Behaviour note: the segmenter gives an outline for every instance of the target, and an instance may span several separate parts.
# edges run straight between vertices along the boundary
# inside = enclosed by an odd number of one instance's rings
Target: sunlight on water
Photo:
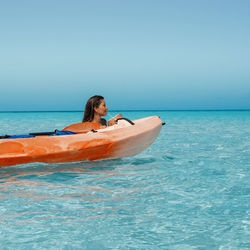
[[[151,147],[137,156],[125,159],[90,162],[51,164],[36,163],[0,168],[0,240],[2,249],[168,249],[250,249],[250,187],[249,166],[250,160],[250,112],[158,112],[124,112],[124,116],[133,119],[158,114],[167,124],[162,130],[159,137]],[[17,114],[1,113],[1,134],[5,134],[5,130],[12,133],[22,132],[26,129],[34,132],[63,127],[80,119],[81,113],[37,113]],[[20,123],[16,128],[11,125]]]

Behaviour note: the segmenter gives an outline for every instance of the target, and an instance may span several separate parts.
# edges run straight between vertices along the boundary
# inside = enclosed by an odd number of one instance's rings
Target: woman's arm
[[[122,118],[122,116],[123,115],[119,114],[115,116],[108,121],[108,126],[111,126],[117,123],[114,121],[119,118]]]

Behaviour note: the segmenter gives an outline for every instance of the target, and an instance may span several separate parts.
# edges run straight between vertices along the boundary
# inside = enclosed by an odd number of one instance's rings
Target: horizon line
[[[155,111],[160,112],[169,111],[167,112],[190,111],[250,111],[250,109],[144,109],[134,109],[136,110],[130,109],[116,109],[112,110],[109,110],[109,112],[118,112],[116,111],[123,112],[140,112],[138,111],[150,112]],[[82,110],[12,110],[6,111],[6,110],[4,111],[0,111],[0,113],[16,113],[33,112],[85,112]]]

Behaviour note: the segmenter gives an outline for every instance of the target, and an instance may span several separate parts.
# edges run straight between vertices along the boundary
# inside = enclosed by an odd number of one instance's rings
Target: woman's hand
[[[116,124],[115,120],[119,118],[122,118],[122,116],[123,115],[119,114],[115,116],[108,121],[108,126],[112,126]]]

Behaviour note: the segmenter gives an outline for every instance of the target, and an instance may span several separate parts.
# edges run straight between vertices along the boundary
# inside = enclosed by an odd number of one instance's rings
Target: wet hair
[[[86,104],[85,107],[84,115],[83,118],[82,122],[91,122],[93,120],[95,112],[94,108],[98,108],[102,100],[104,100],[104,97],[99,95],[95,95],[90,98],[89,99]]]

